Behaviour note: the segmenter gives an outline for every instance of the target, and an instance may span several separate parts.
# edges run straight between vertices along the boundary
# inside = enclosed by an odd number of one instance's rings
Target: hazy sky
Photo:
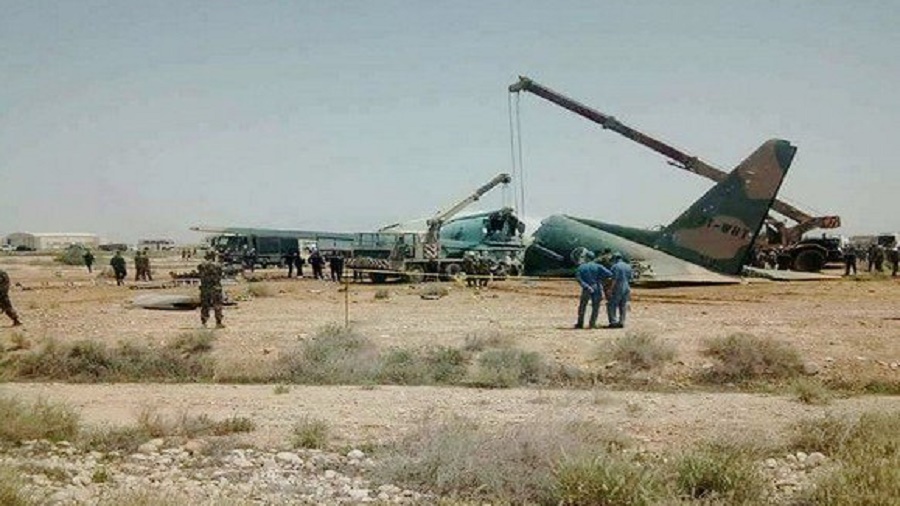
[[[360,231],[430,214],[466,195],[498,173],[512,170],[507,86],[521,73],[720,167],[729,170],[767,138],[787,138],[800,148],[780,195],[812,212],[841,215],[845,234],[900,230],[898,165],[900,147],[900,2],[796,1],[412,1],[79,1],[0,0],[0,232],[86,231],[121,242],[149,236],[199,240],[187,227],[198,224]],[[527,216],[539,219],[558,212],[636,226],[666,224],[711,186],[707,180],[669,167],[661,156],[530,94],[520,97]],[[496,191],[483,199],[483,208],[512,202],[511,191]]]

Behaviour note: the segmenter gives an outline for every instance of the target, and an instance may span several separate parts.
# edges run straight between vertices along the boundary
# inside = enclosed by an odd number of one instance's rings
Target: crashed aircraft
[[[542,221],[525,253],[524,266],[525,274],[535,276],[571,276],[585,249],[600,254],[606,250],[619,252],[629,261],[637,265],[641,284],[704,284],[737,283],[766,217],[796,152],[796,148],[784,140],[769,140],[742,162],[723,180],[711,189],[666,227],[660,230],[644,230],[563,215],[554,215]]]

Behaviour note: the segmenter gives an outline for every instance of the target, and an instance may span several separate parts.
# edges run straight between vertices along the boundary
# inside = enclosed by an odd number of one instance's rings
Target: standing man
[[[293,275],[293,271],[295,264],[295,257],[298,253],[295,251],[288,251],[283,255],[282,259],[284,263],[288,267],[288,272],[287,277],[290,279]]]
[[[612,266],[610,270],[612,275],[612,286],[610,287],[607,305],[609,326],[611,328],[623,328],[626,320],[627,309],[627,305],[630,300],[630,283],[633,278],[633,271],[631,266],[625,262],[621,254],[617,252],[612,255]]]
[[[142,259],[142,265],[143,271],[142,276],[145,281],[152,281],[151,267],[150,262],[149,250],[146,247],[143,252]]]
[[[135,252],[133,260],[135,269],[135,281],[142,280],[144,276],[143,274],[144,270],[143,261],[143,254],[141,250]]]
[[[849,243],[844,250],[845,276],[849,276],[852,269],[853,275],[857,275],[857,254],[855,246]]]
[[[594,257],[593,252],[586,251],[581,255],[580,264],[575,273],[575,277],[582,289],[577,314],[577,321],[573,328],[579,329],[583,328],[584,322],[585,310],[589,300],[591,303],[591,314],[589,322],[590,328],[596,328],[596,321],[598,316],[599,308],[603,295],[601,284],[602,279],[611,277],[611,273],[607,268],[598,263],[593,261]]]
[[[294,265],[296,269],[298,279],[299,278],[303,278],[303,266],[305,262],[301,255],[299,251],[294,253],[293,258]]]
[[[221,266],[215,262],[215,252],[208,252],[206,255],[206,260],[199,265],[197,270],[200,278],[200,292],[201,308],[200,313],[202,326],[206,327],[211,307],[214,312],[216,324],[216,328],[224,328],[222,307],[223,303],[223,294],[221,285],[221,281],[223,273]]]
[[[312,249],[309,258],[309,262],[313,270],[314,279],[324,279],[323,272],[324,260],[322,256],[317,249]]]
[[[122,257],[121,250],[117,250],[110,261],[110,265],[113,269],[116,281],[118,286],[123,285],[125,277],[127,276],[126,263],[125,259]]]
[[[8,295],[10,284],[9,278],[6,272],[0,269],[0,312],[4,313],[11,318],[13,322],[13,326],[18,326],[22,325],[18,315],[12,305]]]
[[[332,280],[340,283],[342,280],[344,262],[344,258],[341,252],[337,251],[333,251],[331,256],[329,259],[329,264],[330,272]]]
[[[887,258],[891,265],[892,277],[896,277],[898,274],[898,267],[900,267],[900,249],[900,245],[896,245],[892,248],[889,248],[887,252]]]
[[[88,248],[83,255],[83,260],[86,267],[89,273],[92,273],[92,266],[94,262],[95,258],[91,251]]]

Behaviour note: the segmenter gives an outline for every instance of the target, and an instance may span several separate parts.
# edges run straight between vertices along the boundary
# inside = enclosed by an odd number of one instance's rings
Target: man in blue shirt
[[[631,266],[624,261],[621,253],[614,253],[612,256],[612,265],[610,269],[612,280],[612,285],[609,290],[607,306],[609,325],[610,328],[623,328],[626,320],[627,309],[627,305],[630,300],[630,283],[633,277],[633,271]]]
[[[578,310],[578,318],[574,328],[583,328],[584,322],[584,315],[587,303],[590,299],[592,309],[589,323],[591,328],[596,328],[596,323],[599,307],[603,294],[601,283],[602,279],[611,277],[611,272],[603,266],[598,263],[593,261],[595,255],[591,252],[587,252],[582,256],[580,266],[577,268],[575,276],[582,289]]]

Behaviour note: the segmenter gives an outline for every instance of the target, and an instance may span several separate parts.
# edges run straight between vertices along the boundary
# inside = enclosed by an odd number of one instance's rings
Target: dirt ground
[[[546,358],[586,368],[603,367],[596,357],[599,344],[631,332],[649,332],[677,346],[677,361],[661,373],[673,386],[709,361],[699,353],[704,339],[743,332],[790,341],[823,377],[897,383],[900,379],[900,281],[889,278],[786,283],[758,281],[729,286],[635,289],[627,330],[572,330],[578,291],[573,281],[503,281],[477,292],[455,283],[444,283],[450,294],[436,301],[420,298],[421,285],[352,283],[345,294],[338,284],[324,281],[278,279],[284,271],[266,270],[271,296],[251,298],[245,281],[225,287],[238,304],[225,310],[226,329],[217,331],[214,355],[222,371],[232,376],[268,365],[282,350],[310,337],[325,324],[348,322],[379,346],[462,345],[467,335],[508,335],[520,349],[539,352]],[[357,442],[388,438],[410,429],[425,418],[458,413],[491,425],[557,417],[606,421],[650,446],[676,444],[715,436],[771,438],[798,420],[828,413],[854,413],[866,410],[900,410],[900,397],[868,395],[835,400],[827,406],[803,405],[787,395],[750,394],[727,391],[661,393],[605,390],[482,389],[427,387],[292,387],[287,394],[276,394],[272,385],[192,384],[94,384],[89,385],[0,383],[0,395],[65,400],[79,409],[90,423],[130,424],[141,409],[151,407],[165,411],[254,418],[259,428],[250,437],[260,444],[278,444],[298,417],[308,413],[331,423],[340,441]],[[16,284],[9,295],[26,325],[14,330],[0,318],[0,343],[10,343],[15,332],[35,343],[45,339],[165,343],[187,330],[200,328],[198,311],[154,311],[129,307],[129,300],[144,293],[194,293],[196,288],[117,287],[108,278],[88,274],[84,268],[55,265],[48,256],[0,257],[0,265]],[[156,279],[168,279],[167,271],[185,271],[194,266],[174,257],[153,259]],[[378,290],[390,291],[387,300],[374,297]]]

